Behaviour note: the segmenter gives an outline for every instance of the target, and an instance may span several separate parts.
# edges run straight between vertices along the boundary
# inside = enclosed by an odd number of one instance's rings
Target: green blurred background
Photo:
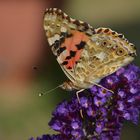
[[[66,78],[64,74],[59,66],[56,61],[47,43],[43,29],[42,23],[45,7],[60,7],[64,11],[71,17],[85,21],[92,25],[94,28],[103,27],[108,27],[118,32],[123,33],[130,42],[134,43],[137,48],[138,56],[134,63],[140,66],[139,48],[140,42],[139,38],[140,34],[140,0],[134,0],[133,1],[127,0],[116,0],[118,1],[110,0],[80,0],[54,1],[53,4],[50,0],[42,1],[31,1],[33,0],[19,2],[14,0],[10,2],[7,0],[7,4],[0,1],[0,17],[2,23],[0,25],[1,26],[0,31],[1,32],[0,37],[2,37],[0,45],[0,65],[2,59],[9,66],[11,63],[13,67],[13,73],[11,73],[12,77],[7,74],[11,72],[8,67],[4,67],[4,72],[6,68],[10,71],[5,74],[0,71],[0,89],[0,140],[26,140],[32,136],[36,137],[47,133],[54,133],[48,126],[47,124],[51,118],[51,113],[59,102],[70,97],[71,97],[70,93],[58,89],[52,92],[45,96],[38,97],[39,92],[44,92],[55,87],[63,82]],[[124,140],[140,140],[140,122],[138,126],[136,126],[131,123],[126,122],[123,129],[121,139]],[[17,37],[21,35],[21,42],[18,38],[19,44],[13,43],[13,49],[15,45],[16,46],[20,47],[23,42],[29,42],[26,46],[26,44],[23,45],[25,53],[23,59],[27,61],[23,62],[23,64],[28,63],[31,59],[31,57],[26,57],[28,52],[30,52],[29,56],[33,55],[32,59],[35,60],[30,62],[30,64],[26,66],[25,71],[22,65],[21,58],[23,51],[18,52],[16,47],[14,52],[17,52],[13,55],[15,56],[20,53],[20,57],[10,57],[11,51],[7,51],[8,50],[11,49],[13,39],[16,42],[15,32],[17,32]],[[29,36],[27,37],[33,39],[39,44],[31,44],[29,40],[22,40],[25,36]],[[34,27],[39,29],[35,32],[31,28],[35,22],[40,22]],[[34,50],[28,50],[32,46],[39,46]],[[14,15],[15,15],[14,21],[12,27],[9,26],[10,25]],[[26,19],[24,24],[18,22],[22,21],[23,17]],[[21,26],[13,28],[16,23]],[[20,70],[20,66],[22,70],[18,73],[26,73],[22,74],[16,75]],[[26,31],[31,30],[29,35]],[[15,14],[14,12],[12,16],[12,10],[15,10]],[[35,7],[32,12],[29,10]],[[8,53],[4,57],[4,52]],[[16,9],[21,11],[17,13]],[[24,34],[20,29],[26,32]],[[7,41],[11,41],[9,44],[4,44],[9,42]],[[19,6],[24,7],[22,10]],[[7,15],[4,13],[8,10]],[[26,28],[22,28],[25,24]],[[10,34],[8,30],[12,30]],[[37,37],[33,37],[35,33]],[[7,47],[6,52],[4,47]],[[12,58],[15,60],[12,63]],[[29,11],[26,15],[24,13]],[[8,26],[4,27],[6,23]],[[17,76],[15,80],[12,79]],[[38,19],[34,18],[38,16]],[[7,5],[9,8],[6,9]],[[34,17],[33,20],[29,21]],[[17,15],[19,17],[17,20]],[[13,63],[16,61],[18,63]],[[37,7],[40,5],[40,8]]]

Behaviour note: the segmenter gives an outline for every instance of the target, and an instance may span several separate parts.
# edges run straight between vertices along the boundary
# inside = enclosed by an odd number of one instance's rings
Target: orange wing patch
[[[63,53],[62,56],[63,54],[63,61],[62,65],[64,65],[67,69],[71,69],[75,66],[76,62],[80,59],[81,53],[83,49],[86,44],[86,43],[89,39],[89,37],[84,33],[79,31],[73,30],[71,32],[72,36],[68,38],[67,37],[61,47],[63,48],[65,47],[66,49],[65,58]]]

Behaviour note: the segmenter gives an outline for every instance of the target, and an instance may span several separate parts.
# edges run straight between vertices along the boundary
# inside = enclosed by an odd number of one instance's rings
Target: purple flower
[[[35,138],[37,139],[33,138],[28,139],[30,140],[63,140],[61,139],[65,140],[67,140],[62,137],[64,136],[62,136],[58,134],[59,135],[43,135],[40,137]]]
[[[94,140],[120,140],[121,130],[125,121],[130,121],[135,124],[139,123],[138,122],[140,110],[140,68],[131,64],[127,66],[122,68],[117,71],[101,80],[99,84],[108,89],[109,90],[105,90],[105,89],[95,85],[89,89],[86,90],[79,94],[80,98],[80,103],[79,103],[75,94],[70,101],[64,101],[58,105],[52,114],[52,118],[49,124],[51,128],[60,134],[54,135],[45,135],[40,138],[39,137],[35,140]],[[83,119],[81,116],[81,109],[82,111]],[[113,93],[109,91],[110,89]],[[35,139],[30,139],[33,140]]]

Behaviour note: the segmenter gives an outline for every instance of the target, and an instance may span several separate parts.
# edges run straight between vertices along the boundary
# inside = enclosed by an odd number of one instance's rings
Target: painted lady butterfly
[[[70,81],[63,83],[60,87],[66,90],[71,90],[75,89],[79,90],[88,88],[95,84],[97,85],[102,78],[113,73],[119,69],[119,68],[128,64],[133,60],[136,55],[136,50],[133,44],[128,42],[128,41],[123,35],[116,32],[108,28],[101,28],[93,29],[93,27],[85,22],[77,20],[71,18],[59,9],[55,8],[50,8],[46,10],[44,17],[44,27],[49,44],[51,47],[52,51],[57,58],[57,60],[61,67],[64,72]]]

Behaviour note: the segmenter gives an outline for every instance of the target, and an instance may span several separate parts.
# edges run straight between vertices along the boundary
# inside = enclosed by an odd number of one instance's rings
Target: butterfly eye
[[[125,51],[121,48],[119,48],[116,50],[116,54],[120,56],[124,54]]]

